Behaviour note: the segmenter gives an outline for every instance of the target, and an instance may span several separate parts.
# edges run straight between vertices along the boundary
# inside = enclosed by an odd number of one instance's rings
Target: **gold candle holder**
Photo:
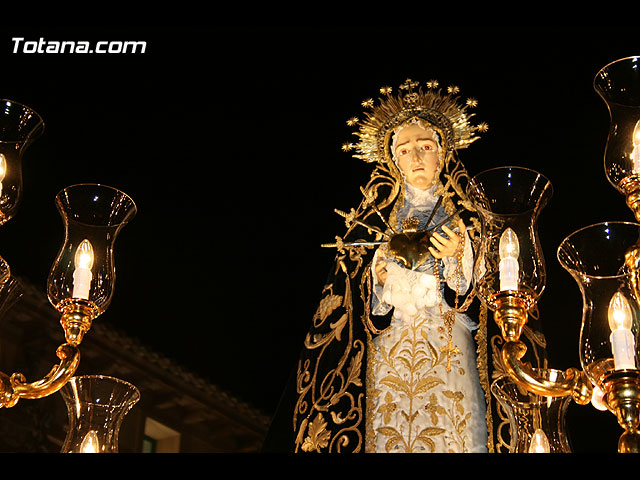
[[[603,398],[608,408],[616,417],[620,426],[624,429],[624,433],[620,437],[618,444],[618,451],[621,453],[640,453],[640,371],[636,370],[625,370],[611,372],[605,375],[602,382]]]
[[[479,299],[490,309],[505,341],[501,353],[502,363],[510,378],[517,384],[532,393],[548,397],[571,396],[578,404],[586,404],[591,400],[592,387],[586,376],[579,370],[572,368],[551,379],[540,375],[536,369],[522,361],[527,349],[520,337],[528,319],[529,312],[536,304],[544,289],[546,280],[544,260],[537,230],[537,219],[541,210],[552,195],[552,184],[541,174],[532,170],[516,167],[503,167],[480,173],[471,180],[469,194],[479,215],[482,229],[478,256],[474,269],[474,279]]]
[[[65,226],[65,239],[51,270],[47,284],[50,303],[62,314],[60,321],[65,334],[65,342],[56,351],[59,361],[46,376],[36,382],[28,383],[22,374],[16,373],[10,376],[0,372],[0,407],[12,407],[22,398],[34,399],[45,397],[60,390],[76,372],[80,361],[79,345],[91,327],[92,321],[106,310],[112,298],[115,281],[115,263],[113,253],[113,245],[120,230],[136,214],[136,207],[130,197],[116,189],[101,185],[83,184],[65,188],[55,198]]]

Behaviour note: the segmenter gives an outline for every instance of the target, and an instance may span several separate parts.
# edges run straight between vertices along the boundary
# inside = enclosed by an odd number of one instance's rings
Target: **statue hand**
[[[386,261],[379,258],[374,268],[375,268],[375,272],[378,280],[378,285],[383,286],[385,284],[387,276],[387,272],[386,267],[387,263]]]
[[[442,228],[444,232],[448,237],[447,238],[435,232],[431,237],[431,242],[434,246],[429,248],[430,252],[435,258],[440,259],[449,256],[454,256],[461,244],[461,239],[466,229],[463,221],[459,218],[458,222],[458,226],[461,233],[457,234],[445,225]]]

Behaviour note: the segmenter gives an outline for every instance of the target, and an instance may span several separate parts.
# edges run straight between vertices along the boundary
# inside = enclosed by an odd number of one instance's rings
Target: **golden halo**
[[[476,114],[468,113],[468,109],[476,107],[478,102],[471,98],[464,101],[458,96],[459,88],[451,86],[444,92],[438,88],[438,82],[433,80],[426,82],[427,90],[423,90],[418,82],[408,79],[400,86],[398,95],[393,95],[391,87],[381,87],[380,93],[387,96],[379,99],[377,107],[373,99],[366,99],[361,105],[371,110],[365,112],[365,118],[361,121],[356,118],[348,119],[347,125],[359,127],[355,134],[360,140],[356,143],[348,143],[342,146],[344,151],[355,150],[354,157],[369,162],[388,163],[390,159],[388,150],[389,140],[394,128],[414,117],[422,118],[435,127],[442,136],[443,147],[449,151],[465,148],[479,138],[476,133],[487,131],[488,127],[485,122],[474,127],[469,120]]]

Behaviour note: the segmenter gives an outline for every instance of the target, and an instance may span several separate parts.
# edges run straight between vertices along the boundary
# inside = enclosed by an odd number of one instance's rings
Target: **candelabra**
[[[55,200],[64,225],[64,240],[49,275],[47,289],[49,301],[60,314],[66,342],[59,346],[56,353],[60,361],[42,379],[29,383],[20,372],[9,375],[0,372],[0,407],[13,407],[21,399],[38,399],[55,393],[69,383],[77,370],[80,360],[79,347],[93,320],[105,311],[112,298],[115,279],[115,270],[113,248],[115,240],[123,226],[135,216],[136,206],[129,196],[114,188],[98,184],[81,184],[68,187],[58,193]],[[24,152],[43,130],[44,124],[41,117],[33,109],[14,101],[0,99],[0,224],[4,224],[15,215],[22,195],[22,175],[21,162]],[[0,297],[9,298],[13,284],[9,265],[0,257]],[[73,385],[77,387],[79,380],[73,379]]]
[[[503,167],[480,173],[470,181],[469,194],[480,219],[482,233],[474,274],[478,297],[491,310],[504,340],[500,357],[509,381],[534,395],[548,399],[571,398],[580,405],[592,404],[613,413],[624,430],[618,442],[618,452],[640,452],[640,371],[637,367],[640,356],[638,337],[640,329],[640,224],[631,222],[608,222],[591,225],[571,234],[560,244],[557,254],[560,263],[576,281],[584,299],[580,340],[581,369],[572,368],[549,377],[521,360],[527,350],[520,337],[529,315],[543,291],[546,281],[544,260],[537,232],[537,218],[553,191],[550,183],[541,173],[517,167]],[[640,56],[618,60],[602,68],[595,77],[594,88],[608,106],[611,122],[603,163],[608,180],[625,198],[636,219],[640,222]],[[494,384],[493,392],[501,402],[505,397],[505,387]],[[526,436],[526,442],[545,445],[546,438],[541,441],[531,433]]]

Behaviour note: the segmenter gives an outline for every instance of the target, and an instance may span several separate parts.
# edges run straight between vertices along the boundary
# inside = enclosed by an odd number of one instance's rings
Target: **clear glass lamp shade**
[[[571,275],[575,279],[582,294],[583,302],[582,324],[580,335],[580,356],[582,367],[593,384],[603,389],[603,380],[608,373],[621,369],[614,357],[628,356],[627,360],[637,364],[639,358],[637,349],[640,320],[637,301],[632,286],[630,273],[625,266],[625,253],[636,244],[640,236],[640,224],[625,222],[605,222],[586,227],[575,232],[566,238],[559,246],[557,255],[561,264]],[[612,323],[613,319],[612,308],[615,304],[612,300],[616,294],[622,295],[629,308],[626,315],[627,341],[617,339],[613,334]],[[626,346],[632,349],[625,352],[616,349]]]
[[[48,282],[48,296],[51,303],[60,313],[69,313],[80,308],[93,319],[104,312],[111,300],[113,294],[115,281],[114,243],[123,226],[129,222],[136,214],[136,207],[132,199],[124,193],[114,188],[97,184],[80,184],[63,189],[56,197],[56,203],[65,227],[64,241],[50,272]]]
[[[510,453],[570,453],[571,449],[567,438],[566,421],[566,411],[571,400],[571,396],[557,397],[545,397],[524,391],[506,375],[497,379],[491,384],[491,391],[503,409],[507,417],[509,430],[507,435],[500,431],[499,441],[507,445]],[[537,370],[541,377],[551,381],[555,381],[562,377],[563,373],[555,370]]]
[[[5,223],[15,215],[22,196],[23,185],[22,178],[22,157],[27,148],[44,131],[44,122],[38,113],[26,106],[14,101],[3,99],[0,103],[0,224]]]
[[[605,150],[604,163],[606,175],[611,184],[623,194],[627,193],[625,186],[632,179],[640,176],[640,57],[628,57],[613,62],[602,68],[594,78],[594,88],[602,99],[607,105],[610,117],[610,126]]]
[[[119,432],[121,424],[127,414],[140,398],[139,390],[128,382],[112,377],[96,375],[72,377],[60,391],[67,407],[69,423],[69,429],[62,448],[61,453],[117,453]]]
[[[481,223],[481,241],[474,269],[474,278],[479,298],[491,308],[495,308],[494,301],[495,297],[502,292],[508,291],[515,292],[531,304],[535,302],[543,292],[546,282],[545,263],[537,227],[537,220],[541,211],[552,195],[553,189],[548,179],[536,171],[518,167],[502,167],[482,172],[471,179],[468,194],[476,209]],[[513,243],[513,248],[505,248],[505,240]],[[505,278],[506,270],[511,271],[511,277]]]

